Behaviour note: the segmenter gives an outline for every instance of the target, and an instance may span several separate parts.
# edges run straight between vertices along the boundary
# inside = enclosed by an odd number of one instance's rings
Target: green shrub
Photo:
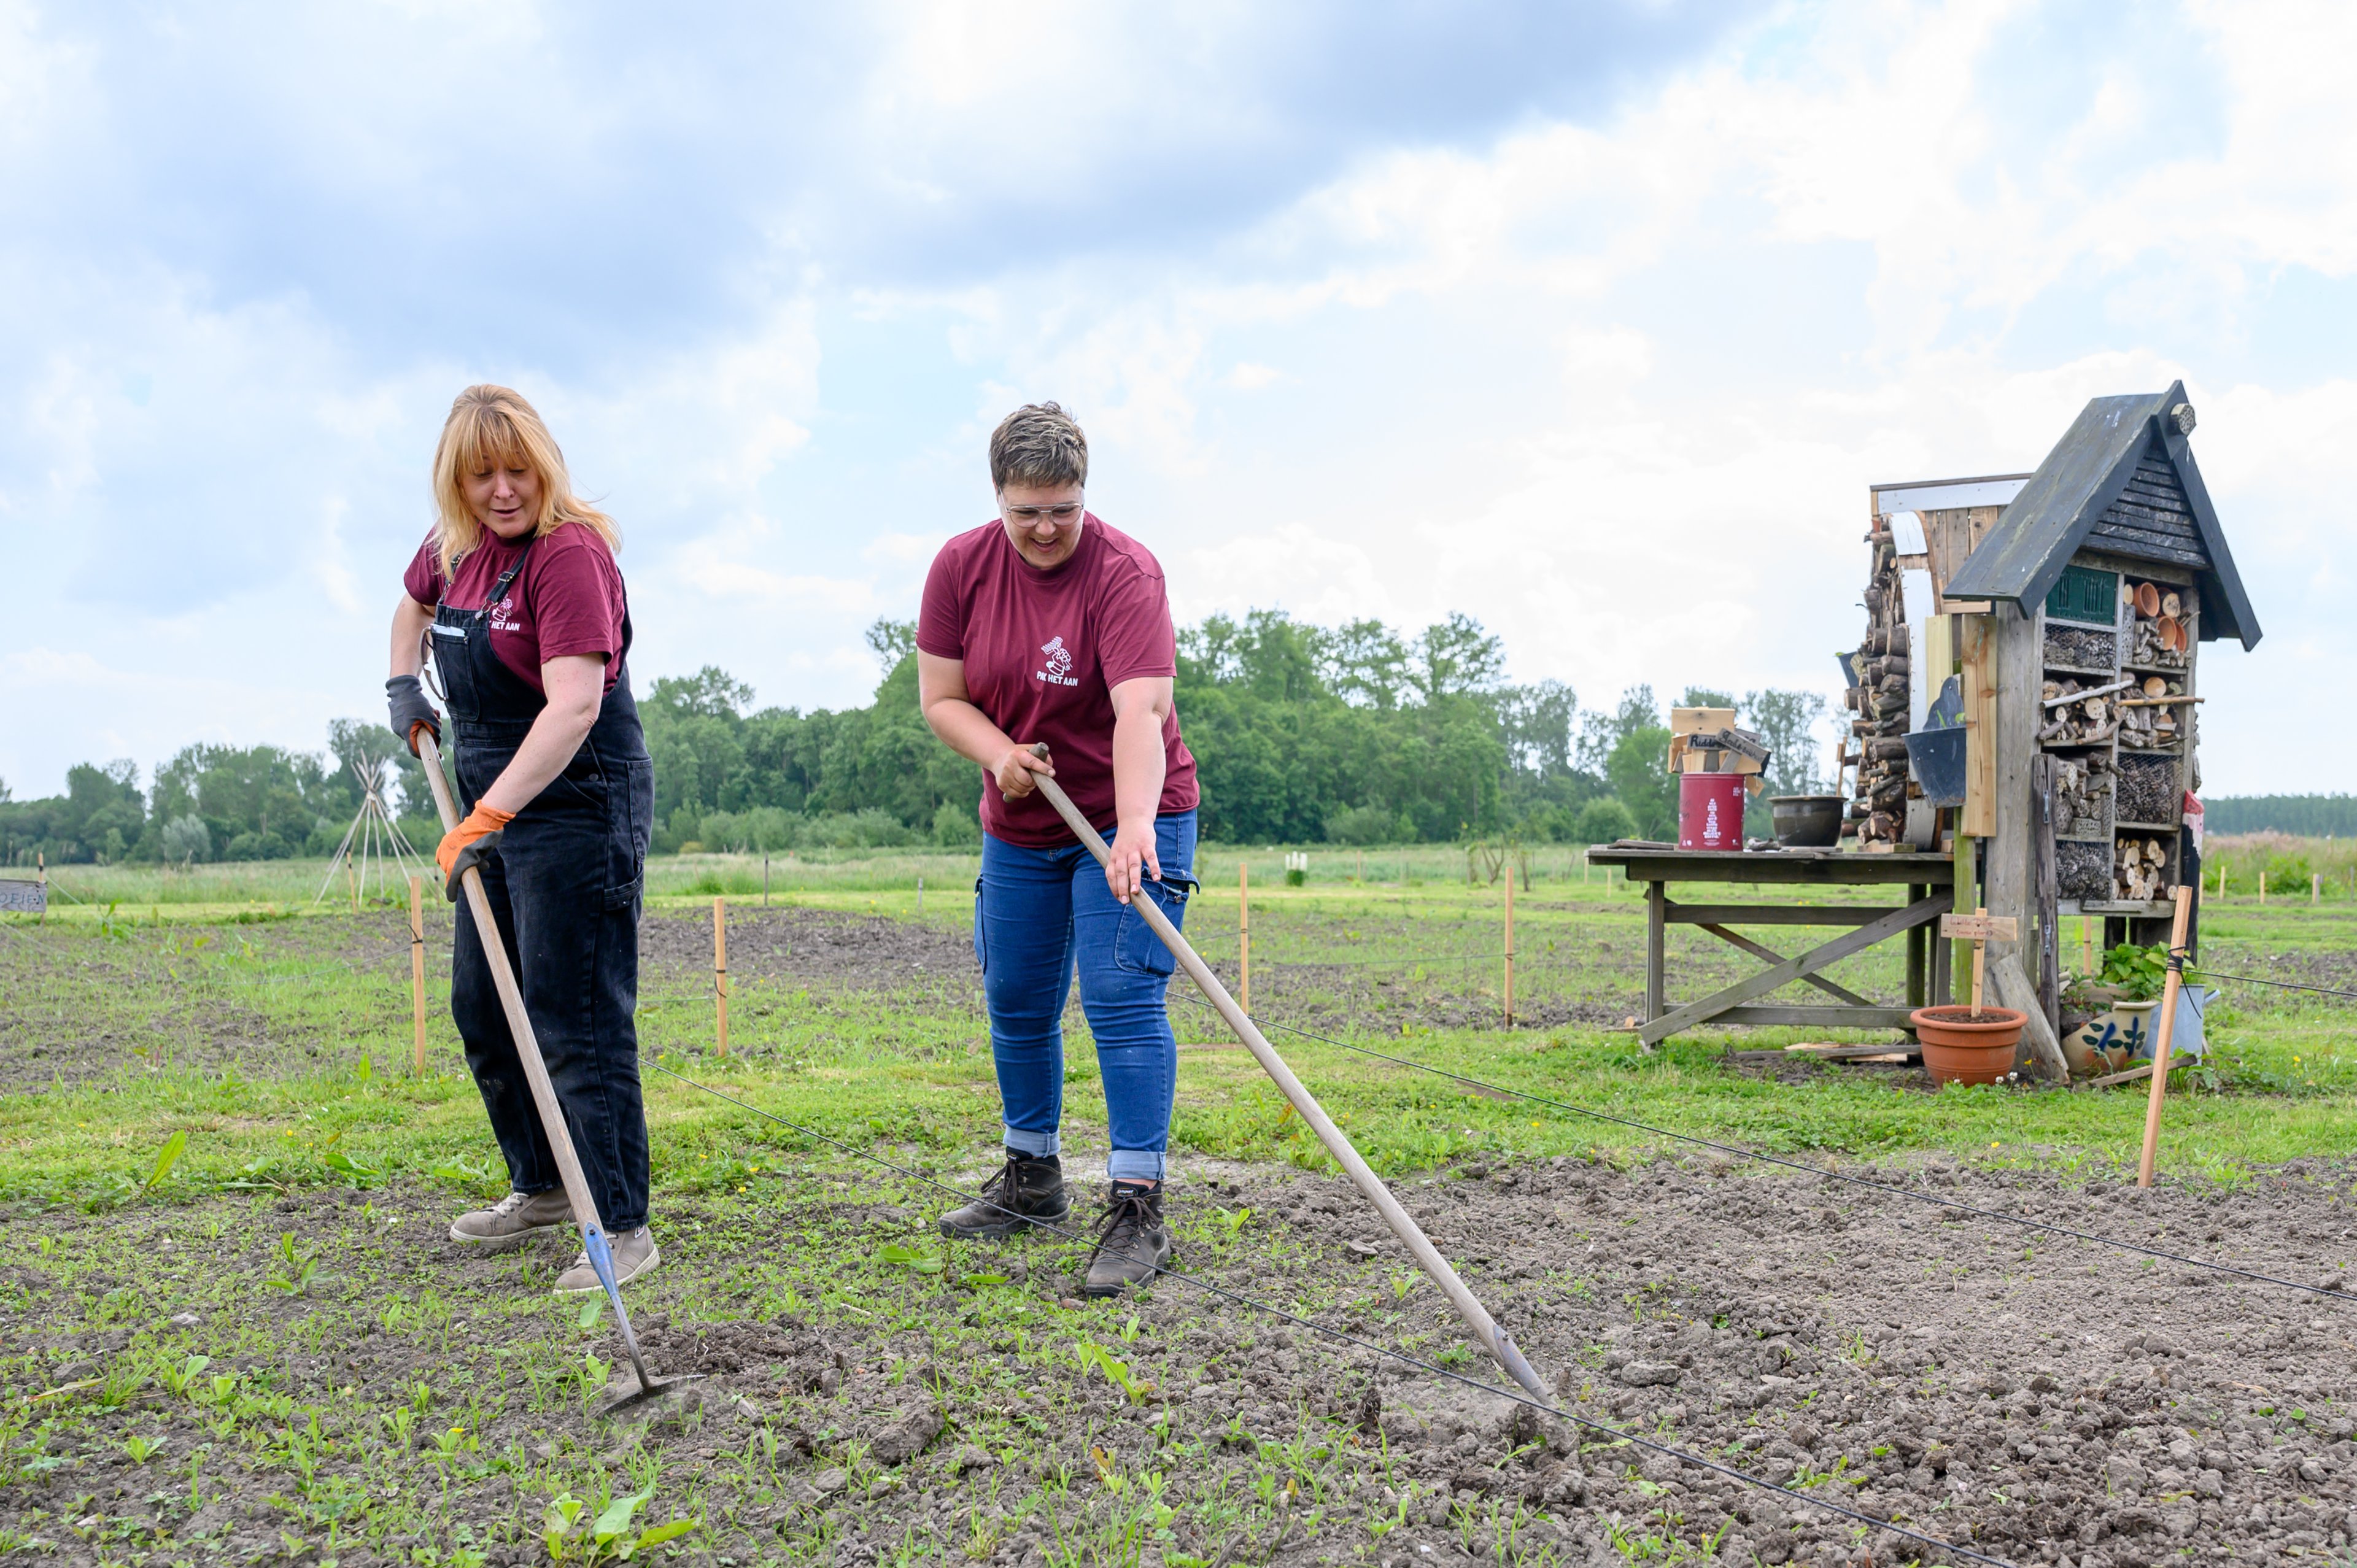
[[[1629,807],[1617,798],[1607,796],[1589,801],[1581,810],[1576,821],[1572,836],[1575,842],[1589,844],[1601,844],[1637,835],[1640,826]]]
[[[931,823],[931,834],[934,844],[943,847],[969,847],[981,844],[983,834],[975,805],[944,800],[937,808]]]
[[[2310,890],[2313,867],[2306,855],[2294,853],[2277,853],[2270,855],[2264,867],[2267,889],[2271,895],[2307,896]]]
[[[1324,825],[1327,841],[1338,843],[1355,845],[1379,844],[1389,841],[1394,836],[1396,822],[1392,812],[1383,805],[1371,803],[1338,811],[1327,816]]]

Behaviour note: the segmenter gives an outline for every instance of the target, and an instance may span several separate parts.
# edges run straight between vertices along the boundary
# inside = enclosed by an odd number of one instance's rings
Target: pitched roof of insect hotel
[[[2011,600],[2033,606],[2047,596],[2077,551],[2091,549],[2130,559],[2170,564],[2193,571],[2201,597],[2198,632],[2204,641],[2231,636],[2254,648],[2262,635],[2188,442],[2195,416],[2180,381],[2160,393],[2093,398],[2045,458],[1944,590],[1951,598]]]

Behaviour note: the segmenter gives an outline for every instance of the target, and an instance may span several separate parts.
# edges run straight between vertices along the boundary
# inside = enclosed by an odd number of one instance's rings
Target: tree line
[[[1669,736],[1663,703],[1649,686],[1631,687],[1608,706],[1585,707],[1562,682],[1509,683],[1501,639],[1460,613],[1412,635],[1372,619],[1327,628],[1261,609],[1238,618],[1215,616],[1180,631],[1175,699],[1203,785],[1202,833],[1216,842],[1361,844],[1486,839],[1585,843],[1674,832],[1676,781],[1663,768]],[[717,668],[654,681],[639,697],[657,784],[656,851],[978,844],[979,772],[934,739],[919,713],[912,623],[882,620],[867,635],[883,673],[867,706],[835,711],[754,706],[752,689]],[[76,766],[63,795],[18,802],[0,784],[0,859],[173,863],[330,854],[361,804],[360,768],[390,757],[388,799],[422,847],[437,837],[422,768],[382,725],[339,719],[317,754],[268,746],[190,746],[157,768],[145,789],[132,761]],[[1826,703],[1814,692],[1685,690],[1676,704],[1733,707],[1773,748],[1770,793],[1809,793],[1826,788]]]

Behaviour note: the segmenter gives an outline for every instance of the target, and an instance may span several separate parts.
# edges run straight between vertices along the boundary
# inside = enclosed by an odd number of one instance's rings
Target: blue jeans
[[[1062,1014],[1074,972],[1095,1045],[1107,1105],[1112,1179],[1160,1179],[1165,1174],[1177,1066],[1176,1042],[1164,1001],[1176,960],[1136,912],[1113,897],[1103,868],[1082,845],[1041,850],[1017,846],[985,834],[975,909],[974,945],[983,973],[1008,1149],[1037,1156],[1059,1154],[1063,1076]],[[1182,926],[1197,839],[1197,815],[1191,811],[1158,818],[1156,841],[1163,880],[1146,882],[1146,890],[1176,926]]]

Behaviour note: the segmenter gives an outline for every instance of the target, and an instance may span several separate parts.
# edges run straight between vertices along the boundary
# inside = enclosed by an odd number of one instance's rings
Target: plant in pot
[[[2153,1015],[2167,980],[2166,945],[2141,946],[2123,943],[2105,951],[2095,985],[2087,992],[2107,992],[2111,1000],[2099,1011],[2093,1011],[2063,1036],[2065,1057],[2073,1076],[2095,1076],[2124,1069],[2134,1058],[2149,1056]]]

